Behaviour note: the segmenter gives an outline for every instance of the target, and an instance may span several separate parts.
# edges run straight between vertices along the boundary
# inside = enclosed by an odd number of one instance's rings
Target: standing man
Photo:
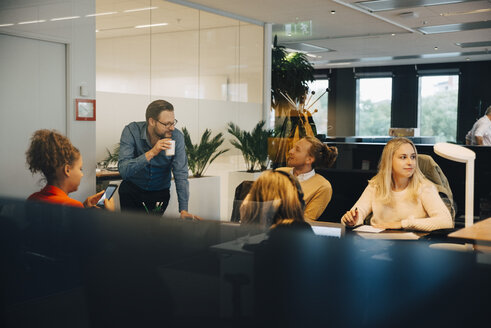
[[[121,136],[118,168],[123,180],[119,189],[120,201],[122,210],[138,210],[163,214],[168,204],[170,196],[171,174],[172,170],[178,196],[179,210],[181,218],[195,218],[192,214],[188,213],[189,188],[188,177],[188,166],[183,134],[175,128],[176,122],[173,105],[163,100],[156,100],[149,104],[146,111],[146,122],[133,122],[125,126]],[[172,148],[175,141],[175,151],[173,155],[166,155],[166,151]]]
[[[491,146],[491,105],[486,110],[485,115],[475,122],[471,130],[467,133],[466,138],[466,145],[478,145]]]

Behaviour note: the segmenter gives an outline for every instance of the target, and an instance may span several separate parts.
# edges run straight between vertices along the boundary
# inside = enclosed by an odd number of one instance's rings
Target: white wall
[[[81,122],[74,120],[75,99],[80,97],[79,88],[82,83],[86,84],[88,92],[88,98],[95,99],[95,20],[84,16],[95,12],[95,0],[23,0],[9,1],[0,1],[0,25],[9,24],[13,25],[0,27],[0,33],[66,44],[67,50],[67,85],[66,126],[67,134],[74,145],[80,149],[84,162],[84,176],[78,191],[70,196],[82,201],[89,195],[95,193],[96,139],[95,132],[96,122]],[[2,122],[8,122],[11,126],[16,127],[15,133],[10,136],[11,143],[18,149],[26,150],[25,140],[30,137],[32,131],[23,129],[23,124],[10,115],[8,108],[2,107]],[[18,164],[18,169],[14,172],[2,172],[1,174],[16,174],[20,176],[30,175],[24,162]],[[34,74],[27,79],[35,80],[41,84],[48,82],[46,78]],[[29,99],[34,102],[38,100],[37,95],[27,93],[22,95],[25,99]],[[9,81],[9,75],[0,72],[0,78],[3,84]],[[81,16],[75,19],[51,21],[52,18]],[[38,120],[35,127],[40,129],[48,127],[43,121]],[[0,185],[0,190],[3,195],[8,194],[8,186]],[[1,149],[2,161],[9,159],[5,149]],[[25,185],[26,197],[33,186]],[[31,22],[34,21],[45,21],[36,23],[24,24],[17,24],[21,22]],[[49,104],[44,110],[50,111]],[[0,62],[5,59],[0,56]],[[53,99],[54,103],[59,99]]]
[[[56,130],[66,135],[66,46],[62,43],[43,41],[23,37],[0,34],[0,73],[9,79],[0,79],[0,145],[2,152],[2,159],[0,163],[0,172],[5,173],[0,175],[0,195],[22,198],[40,189],[44,183],[40,183],[41,176],[28,174],[22,168],[26,160],[25,152],[29,146],[31,134],[41,127]],[[26,93],[31,96],[25,98]]]

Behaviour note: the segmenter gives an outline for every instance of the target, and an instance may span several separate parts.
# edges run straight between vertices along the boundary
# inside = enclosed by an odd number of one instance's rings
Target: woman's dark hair
[[[80,158],[80,153],[78,149],[72,145],[69,139],[54,130],[43,129],[35,132],[31,138],[31,143],[29,148],[26,153],[26,161],[29,167],[29,170],[33,173],[41,172],[49,183],[56,179],[56,170],[66,164],[71,165]]]
[[[148,106],[146,110],[146,118],[147,124],[149,119],[149,118],[153,118],[154,120],[158,120],[158,118],[161,112],[166,110],[167,111],[174,111],[173,105],[170,103],[164,100],[156,100],[151,103]]]
[[[303,138],[308,141],[311,145],[311,146],[308,152],[310,156],[314,157],[314,161],[312,164],[312,168],[322,167],[323,168],[330,168],[334,164],[336,160],[338,155],[338,151],[337,147],[333,146],[328,146],[323,143],[316,138],[311,136],[307,136]]]

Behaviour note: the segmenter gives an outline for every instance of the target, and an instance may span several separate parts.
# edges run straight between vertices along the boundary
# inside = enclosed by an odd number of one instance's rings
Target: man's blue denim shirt
[[[143,190],[152,191],[165,189],[169,189],[171,184],[171,170],[174,177],[178,199],[179,207],[179,213],[182,209],[188,211],[189,192],[188,173],[188,165],[184,142],[184,137],[181,131],[175,129],[172,134],[172,139],[175,140],[175,156],[166,156],[164,150],[148,162],[144,154],[152,148],[147,135],[147,126],[146,122],[132,122],[125,127],[121,135],[118,168],[123,179],[132,182]]]

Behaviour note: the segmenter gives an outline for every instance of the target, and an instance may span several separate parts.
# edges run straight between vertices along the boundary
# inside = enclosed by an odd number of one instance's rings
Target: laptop
[[[308,221],[311,226],[313,230],[316,235],[332,237],[340,238],[344,237],[345,233],[345,226],[340,223],[327,222],[319,221]]]

